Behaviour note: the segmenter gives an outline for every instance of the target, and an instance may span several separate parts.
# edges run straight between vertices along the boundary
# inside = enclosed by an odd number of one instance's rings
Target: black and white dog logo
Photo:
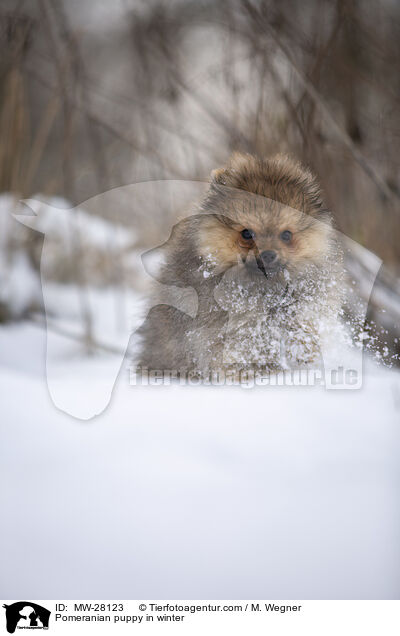
[[[6,625],[8,633],[14,633],[16,629],[48,629],[49,619],[51,612],[45,608],[35,603],[28,601],[20,601],[9,605],[3,605],[6,611]]]

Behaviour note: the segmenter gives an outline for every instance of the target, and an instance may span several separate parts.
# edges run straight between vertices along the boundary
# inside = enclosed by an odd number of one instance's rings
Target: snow
[[[37,305],[41,295],[40,282],[37,275],[34,272],[27,256],[21,249],[9,255],[8,263],[6,263],[0,251],[0,303],[4,304],[8,309],[12,316],[21,316],[30,307]]]
[[[121,372],[108,410],[85,424],[55,409],[47,389],[45,375],[45,331],[30,323],[0,327],[1,475],[0,505],[3,515],[1,534],[2,598],[342,598],[398,598],[400,588],[399,559],[399,445],[400,373],[367,365],[362,388],[355,391],[329,391],[322,387],[253,387],[129,386],[127,364]],[[53,347],[54,364],[69,365],[81,387],[77,399],[84,404],[92,390],[101,390],[117,357],[105,354],[84,358],[80,345],[58,335],[58,347]]]
[[[99,217],[91,215],[82,207],[73,208],[67,200],[61,197],[49,197],[39,194],[33,199],[27,199],[20,202],[35,213],[35,229],[41,233],[46,234],[46,238],[63,243],[69,243],[71,235],[80,242],[85,241],[85,247],[95,247],[107,249],[111,243],[118,242],[116,247],[122,248],[134,243],[135,237],[134,230],[129,230]]]
[[[52,221],[57,201],[52,201],[51,215],[43,206],[31,223],[46,233],[48,266],[42,261],[42,286],[26,254],[27,229],[2,212],[15,210],[12,198],[0,197],[0,297],[20,319],[29,310],[32,320],[0,326],[0,390],[1,420],[0,505],[3,515],[0,540],[2,569],[1,592],[2,598],[288,598],[397,598],[400,590],[399,449],[400,372],[378,367],[367,360],[361,388],[332,390],[319,386],[182,386],[176,381],[167,386],[131,386],[129,360],[122,361],[129,337],[144,317],[143,300],[137,289],[124,285],[98,285],[95,280],[85,290],[92,319],[93,336],[103,353],[86,354],[79,286],[50,276],[67,250],[63,237]],[[109,226],[81,211],[73,222],[82,219],[83,234],[93,253],[108,249]],[[188,291],[179,289],[173,304],[185,310],[195,304]],[[348,368],[361,368],[358,350],[339,353]],[[44,299],[49,329],[33,320],[32,307],[42,308]],[[338,357],[337,334],[332,332],[333,355],[324,362],[334,367]],[[130,249],[131,271],[140,271],[140,252]],[[147,252],[150,278],[158,255]],[[129,245],[134,236],[122,233],[119,248]],[[68,204],[58,201],[61,220]]]
[[[77,245],[79,249],[79,271],[84,274],[83,283],[103,288],[107,282],[112,268],[119,269],[120,279],[135,278],[140,260],[140,255],[135,248],[136,236],[133,231],[90,214],[82,207],[72,208],[68,201],[59,197],[48,197],[38,194],[36,198],[20,202],[11,195],[3,194],[0,197],[0,304],[6,307],[11,317],[20,318],[33,310],[37,310],[42,304],[42,295],[39,277],[28,254],[27,246],[32,239],[32,231],[24,229],[23,224],[45,235],[46,239],[40,262],[41,277],[45,289],[53,281],[66,283],[76,279]],[[72,295],[68,290],[63,292],[64,300],[70,299]],[[53,300],[55,295],[52,288],[50,295]],[[36,214],[26,214],[30,210]],[[62,302],[64,308],[67,302]]]
[[[12,219],[12,214],[18,210],[18,203],[12,195],[2,194],[0,198],[0,306],[5,307],[11,316],[18,316],[24,313],[28,307],[36,305],[40,296],[40,287],[38,278],[33,271],[26,252],[22,247],[24,240],[24,229]]]

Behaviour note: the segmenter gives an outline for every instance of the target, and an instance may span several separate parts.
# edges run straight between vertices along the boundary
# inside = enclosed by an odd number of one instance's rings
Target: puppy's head
[[[322,266],[331,255],[333,244],[333,231],[330,217],[322,202],[318,185],[313,175],[307,170],[286,156],[281,155],[271,159],[263,160],[247,155],[234,154],[226,168],[213,171],[211,186],[203,206],[204,217],[198,231],[198,249],[201,256],[214,264],[214,271],[221,273],[236,265],[241,266],[269,278],[286,269],[290,274],[299,274],[310,265]]]

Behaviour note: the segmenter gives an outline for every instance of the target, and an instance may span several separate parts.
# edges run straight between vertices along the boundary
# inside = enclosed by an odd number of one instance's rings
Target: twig
[[[65,337],[80,343],[86,348],[87,344],[86,335],[82,336],[60,326],[48,316],[46,318],[36,314],[28,314],[27,319],[31,321],[34,325],[42,328],[47,331],[48,330]],[[112,354],[125,356],[126,351],[125,349],[97,341],[93,336],[92,339],[91,344],[93,348]]]
[[[337,123],[323,99],[312,83],[308,79],[295,60],[289,48],[277,34],[275,30],[248,0],[244,0],[244,4],[254,19],[254,23],[258,25],[260,30],[265,29],[271,38],[286,58],[303,87],[315,103],[333,131],[343,144],[350,152],[355,160],[374,183],[378,189],[386,198],[394,203],[398,204],[400,198],[396,193],[391,190],[384,180],[369,163],[354,144],[348,135]]]

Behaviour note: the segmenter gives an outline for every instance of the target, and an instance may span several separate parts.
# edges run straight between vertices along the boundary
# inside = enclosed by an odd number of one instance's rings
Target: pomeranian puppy
[[[266,160],[235,152],[226,167],[213,171],[210,187],[197,215],[188,217],[175,226],[169,239],[163,247],[164,263],[157,279],[166,285],[195,289],[199,305],[194,318],[170,305],[164,296],[162,300],[153,299],[152,307],[140,331],[142,338],[140,365],[152,370],[176,370],[205,377],[217,371],[277,371],[302,367],[319,362],[322,342],[341,306],[342,256],[333,228],[331,216],[323,203],[317,181],[308,169],[283,154]]]

